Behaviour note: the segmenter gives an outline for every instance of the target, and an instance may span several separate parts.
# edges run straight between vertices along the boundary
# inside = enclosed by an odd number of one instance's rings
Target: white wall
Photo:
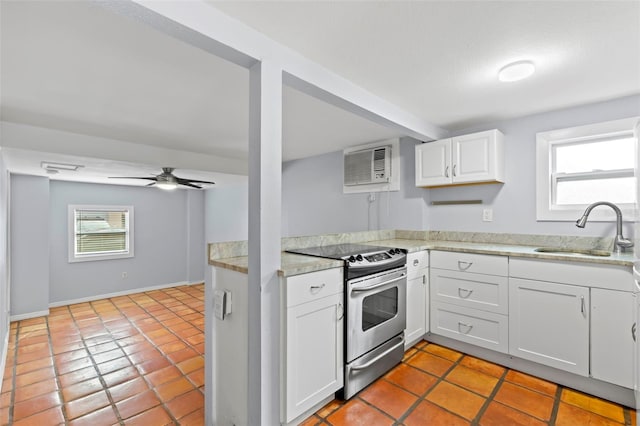
[[[342,194],[342,153],[339,152],[283,163],[283,236],[293,236],[326,233],[360,231],[370,229],[413,229],[480,232],[591,236],[614,236],[615,224],[611,222],[589,222],[585,229],[576,228],[572,222],[537,222],[535,215],[535,142],[537,132],[582,125],[640,115],[640,96],[631,96],[610,101],[549,112],[480,126],[455,133],[462,134],[494,128],[500,129],[505,135],[506,163],[506,183],[432,189],[416,188],[414,176],[414,140],[407,138],[401,139],[402,173],[400,192],[392,192],[388,210],[386,193],[376,193],[376,200],[370,208],[367,200],[368,194]],[[483,205],[431,206],[430,201],[482,199]],[[482,222],[483,208],[493,208],[494,222]],[[625,234],[633,235],[631,223],[625,225]],[[624,220],[632,221],[631,217]]]
[[[11,178],[10,222],[11,278],[11,313],[12,317],[30,313],[47,314],[49,306],[50,278],[49,255],[50,251],[49,238],[49,212],[50,191],[48,178],[14,174]]]
[[[283,236],[295,236],[397,228],[418,230],[426,227],[424,207],[428,192],[415,187],[414,165],[414,148],[417,141],[410,138],[402,138],[400,142],[400,191],[384,192],[376,192],[374,202],[369,201],[369,193],[351,194],[343,194],[343,155],[341,151],[303,159],[283,163]]]
[[[8,229],[9,206],[9,176],[4,163],[2,151],[0,149],[0,383],[2,383],[6,358],[6,353],[8,349],[8,345],[10,314],[10,297],[8,269],[9,264],[8,243]]]
[[[150,287],[199,282],[204,281],[205,263],[204,220],[204,192],[179,189],[169,192],[153,188],[52,181],[44,177],[12,175],[11,202],[11,270],[12,316],[26,316],[48,309],[49,304],[60,304],[122,292],[133,292]],[[68,263],[68,208],[69,204],[130,205],[134,207],[134,232],[135,254],[134,258]],[[128,277],[121,277],[124,271]]]

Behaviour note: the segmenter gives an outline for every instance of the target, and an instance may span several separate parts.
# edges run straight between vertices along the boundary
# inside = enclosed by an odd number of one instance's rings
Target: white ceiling
[[[452,130],[493,121],[640,93],[640,2],[572,2],[332,1],[210,1],[213,6],[427,122]],[[248,71],[87,1],[1,1],[1,75],[0,112],[2,120],[156,147],[237,159],[247,159]],[[370,141],[399,136],[396,132],[326,104],[290,88],[284,88],[283,159],[294,159],[334,151]],[[517,83],[498,83],[495,72],[506,63],[522,59],[534,60],[538,69],[533,78]],[[95,160],[96,170],[108,163],[110,174],[131,175],[131,166],[144,174],[159,173],[157,165]],[[34,155],[29,164],[27,151],[10,163],[37,166],[46,154]],[[220,180],[220,174],[207,179]],[[89,166],[82,173],[88,176]]]

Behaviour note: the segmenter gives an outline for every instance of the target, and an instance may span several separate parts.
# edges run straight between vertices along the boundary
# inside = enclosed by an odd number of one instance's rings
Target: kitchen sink
[[[596,256],[607,257],[611,255],[611,252],[605,250],[587,249],[561,248],[553,247],[541,247],[533,250],[536,252],[547,253],[568,254],[581,255]]]

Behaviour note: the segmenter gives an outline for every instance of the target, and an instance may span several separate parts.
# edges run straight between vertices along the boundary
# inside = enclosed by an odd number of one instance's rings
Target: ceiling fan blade
[[[143,179],[156,181],[157,179],[157,177],[124,177],[118,176],[116,177],[110,177],[108,178],[125,179]]]
[[[187,181],[183,182],[177,182],[181,185],[182,185],[198,189],[202,189],[202,187],[197,185],[192,184]]]
[[[198,180],[192,179],[176,178],[178,182],[178,183],[183,184],[184,182],[195,183],[214,184],[216,182]]]

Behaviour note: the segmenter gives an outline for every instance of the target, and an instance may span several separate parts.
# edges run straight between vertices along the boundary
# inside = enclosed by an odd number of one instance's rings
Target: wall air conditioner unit
[[[350,152],[344,154],[344,185],[347,186],[382,183],[386,183],[390,181],[391,173],[391,145]]]

